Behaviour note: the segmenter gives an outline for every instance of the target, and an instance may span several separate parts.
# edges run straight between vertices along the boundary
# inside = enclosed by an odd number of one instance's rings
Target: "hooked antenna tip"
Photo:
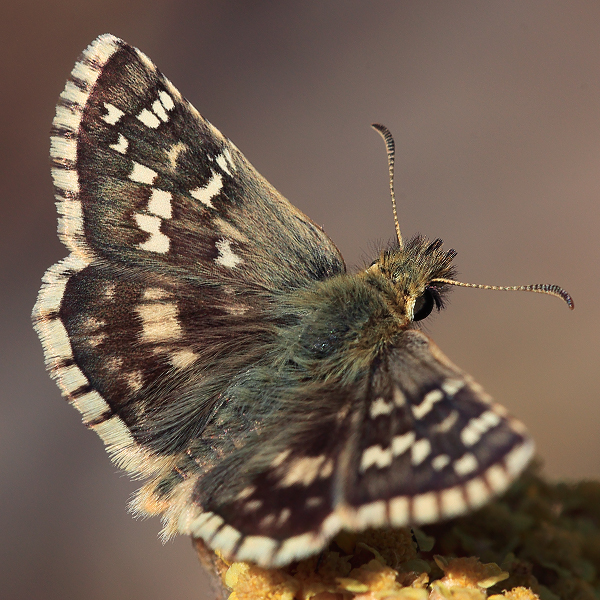
[[[515,286],[498,286],[478,284],[467,283],[449,279],[441,278],[435,278],[432,283],[438,282],[453,286],[500,291],[521,291],[541,293],[557,297],[563,300],[572,311],[574,308],[574,302],[569,293],[558,285],[548,284],[538,284]]]

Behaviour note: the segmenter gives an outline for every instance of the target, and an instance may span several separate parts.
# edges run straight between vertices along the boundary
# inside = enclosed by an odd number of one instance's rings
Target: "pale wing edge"
[[[42,286],[32,313],[34,328],[42,343],[46,367],[66,398],[82,415],[84,424],[98,434],[103,441],[112,460],[121,468],[131,473],[148,476],[169,468],[173,458],[160,458],[141,447],[134,439],[124,421],[115,414],[106,419],[111,410],[107,402],[92,386],[76,363],[67,331],[59,316],[59,312],[67,284],[70,278],[90,265],[95,259],[93,251],[85,241],[82,206],[79,195],[79,178],[76,168],[78,135],[85,107],[104,66],[125,43],[111,34],[104,34],[91,43],[76,63],[61,95],[52,125],[51,149],[52,173],[59,216],[58,230],[60,239],[71,252],[69,256],[48,269],[42,280]],[[150,60],[136,49],[142,61],[150,68],[155,69]],[[165,79],[171,93],[179,97],[177,90]]]
[[[452,488],[410,496],[399,496],[386,500],[379,500],[355,508],[344,503],[339,505],[322,523],[319,529],[291,537],[282,541],[267,536],[251,535],[246,536],[214,512],[204,511],[198,506],[190,503],[190,496],[194,481],[185,482],[185,491],[179,498],[174,499],[166,518],[168,527],[175,528],[181,533],[201,538],[213,549],[218,550],[231,560],[254,562],[263,567],[279,567],[304,558],[319,552],[342,528],[354,531],[387,526],[396,527],[424,525],[457,517],[481,507],[495,497],[503,493],[523,471],[534,455],[534,442],[527,436],[522,443],[512,448],[502,460],[474,478]],[[514,418],[508,418],[510,425],[519,430],[524,430],[524,426]]]

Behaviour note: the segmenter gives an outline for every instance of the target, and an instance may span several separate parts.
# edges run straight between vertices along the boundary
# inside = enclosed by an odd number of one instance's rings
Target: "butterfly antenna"
[[[481,289],[505,291],[524,291],[547,294],[560,298],[565,301],[572,311],[574,308],[574,303],[572,298],[568,292],[562,288],[556,285],[544,284],[538,284],[518,286],[496,286],[477,284],[465,283],[449,279],[437,278],[430,283],[442,283],[455,286]]]
[[[388,128],[381,124],[373,123],[371,126],[382,136],[386,144],[386,148],[387,152],[389,173],[390,187],[390,191],[392,202],[393,214],[395,226],[399,247],[403,249],[403,242],[398,220],[396,202],[394,190],[394,173],[395,151],[395,142]]]

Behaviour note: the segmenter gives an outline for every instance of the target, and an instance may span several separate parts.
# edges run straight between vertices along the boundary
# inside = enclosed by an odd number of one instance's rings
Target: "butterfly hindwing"
[[[264,322],[259,299],[235,298],[221,288],[201,289],[185,281],[173,286],[170,279],[130,273],[125,278],[113,264],[92,264],[73,274],[67,282],[58,316],[67,333],[75,362],[84,372],[90,386],[104,398],[109,408],[92,420],[94,425],[115,415],[122,420],[138,442],[158,453],[172,453],[185,448],[190,438],[201,430],[217,401],[215,390],[223,390],[234,374],[257,359],[257,354],[268,336],[268,324]],[[195,401],[191,402],[185,397],[194,394]],[[228,358],[223,366],[223,356]]]
[[[388,350],[361,379],[346,389],[326,385],[314,390],[314,403],[325,408],[312,416],[298,408],[280,416],[291,425],[279,434],[271,430],[268,445],[249,442],[244,461],[235,466],[235,477],[223,477],[217,486],[211,481],[224,465],[197,481],[194,497],[203,510],[187,525],[192,534],[202,537],[211,545],[221,548],[224,542],[239,559],[281,565],[319,550],[337,530],[430,523],[475,509],[505,489],[530,459],[534,447],[523,426],[492,400],[473,380],[450,362],[427,336],[413,329],[399,336],[398,345]],[[296,405],[301,406],[307,400],[299,393]]]
[[[334,384],[309,385],[293,391],[290,399],[295,401],[279,414],[288,425],[284,428],[266,425],[263,435],[250,439],[237,461],[226,460],[196,482],[193,495],[197,508],[186,524],[186,530],[241,560],[250,560],[266,565],[280,565],[318,551],[345,522],[339,510],[344,504],[345,486],[350,467],[351,451],[368,382],[364,379],[347,388]],[[310,409],[320,405],[321,410]]]

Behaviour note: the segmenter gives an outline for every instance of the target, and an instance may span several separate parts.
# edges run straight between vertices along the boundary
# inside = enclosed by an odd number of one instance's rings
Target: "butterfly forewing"
[[[34,315],[46,344],[49,364],[72,399],[79,398],[78,407],[91,403],[84,420],[101,431],[118,426],[117,445],[131,446],[131,436],[152,448],[170,452],[186,445],[189,432],[198,433],[215,404],[219,386],[254,355],[265,335],[261,323],[268,292],[295,286],[345,270],[336,247],[320,229],[282,197],[251,166],[236,148],[192,107],[141,52],[108,34],[97,39],[83,54],[61,96],[52,130],[53,175],[61,218],[59,229],[63,240],[73,253],[66,264],[52,269]],[[200,384],[191,372],[183,389],[172,382],[193,365],[201,372],[212,371]],[[197,401],[192,405],[174,401],[194,389]],[[213,371],[224,355],[230,368]],[[116,413],[127,429],[117,420],[103,424]]]
[[[306,279],[331,276],[344,270],[340,253],[324,233],[271,187],[252,167],[234,145],[198,113],[142,53],[111,36],[102,36],[83,54],[63,94],[53,126],[54,179],[59,197],[66,196],[65,211],[70,216],[80,209],[82,221],[75,242],[85,252],[160,276],[222,285],[227,278],[240,289],[260,285],[270,290],[304,283]],[[73,243],[71,228],[66,228],[67,243]],[[67,201],[79,202],[77,209]]]
[[[167,535],[179,532],[199,536],[232,558],[253,560],[265,566],[280,565],[320,550],[339,529],[429,522],[463,513],[505,489],[530,458],[532,446],[521,425],[506,415],[468,376],[452,365],[406,316],[411,291],[402,296],[381,269],[348,276],[338,250],[325,233],[270,186],[227,138],[205,120],[141,52],[109,34],[94,40],[77,63],[60,99],[52,129],[51,155],[61,238],[72,254],[47,271],[33,315],[49,369],[69,401],[82,413],[85,424],[98,433],[120,467],[149,478],[134,502],[136,512],[163,515]],[[418,282],[423,273],[446,273],[453,254],[440,251],[441,243],[415,238],[402,259]]]

